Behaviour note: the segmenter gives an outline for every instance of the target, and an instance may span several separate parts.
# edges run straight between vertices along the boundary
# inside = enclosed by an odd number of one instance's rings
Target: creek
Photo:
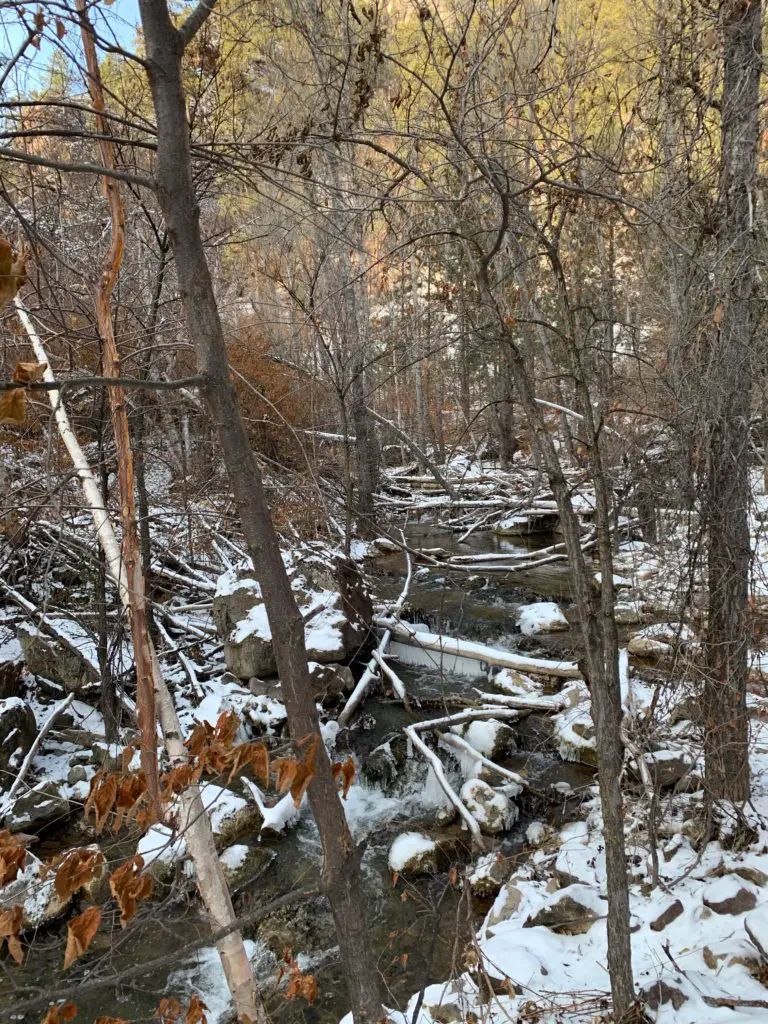
[[[448,978],[460,968],[463,948],[493,900],[467,897],[451,872],[394,882],[387,861],[388,848],[399,833],[413,828],[452,839],[453,863],[460,873],[471,857],[469,840],[458,824],[436,825],[436,809],[441,802],[424,764],[412,759],[385,789],[364,773],[351,788],[346,808],[355,836],[364,844],[363,869],[366,910],[389,1007],[402,1008],[421,986]],[[164,900],[145,905],[131,927],[122,932],[115,913],[105,910],[110,927],[99,932],[92,948],[103,953],[84,980],[110,979],[105,987],[76,994],[77,1024],[104,1016],[150,1020],[163,994],[185,1000],[196,990],[210,1008],[209,1021],[223,1019],[227,996],[214,950],[206,949],[185,957],[183,944],[206,934],[190,886],[175,886]],[[405,617],[428,624],[431,630],[535,656],[563,658],[579,655],[577,637],[571,630],[545,637],[524,638],[514,626],[516,607],[538,599],[560,600],[567,617],[567,569],[530,579],[522,574],[483,576],[481,572],[455,572],[445,567],[415,568]],[[259,977],[272,1018],[285,1023],[335,1024],[347,1011],[346,990],[336,953],[332,919],[323,900],[309,898],[274,914],[250,933]],[[340,731],[336,748],[342,755],[348,751],[363,765],[377,746],[402,736],[403,726],[455,710],[455,697],[471,696],[477,680],[401,666],[397,668],[413,703],[411,712],[381,692],[371,693],[350,729]],[[523,798],[519,820],[510,831],[490,840],[489,848],[513,864],[525,856],[525,832],[530,822],[546,817],[557,822],[579,813],[579,792],[592,783],[593,768],[563,761],[548,747],[535,714],[517,723],[517,750],[498,763],[524,775],[535,792],[557,783],[569,783],[571,797],[558,803]],[[250,877],[232,893],[237,911],[244,914],[279,895],[319,881],[320,848],[315,825],[307,812],[286,836],[240,838],[249,848]],[[38,987],[43,992],[66,985],[70,979],[60,968],[61,934],[59,929],[36,935],[30,955],[22,969],[4,961],[0,975],[0,1006],[19,999],[18,986]],[[440,547],[451,553],[485,553],[536,548],[553,542],[549,535],[512,542],[488,532],[474,532],[465,543],[436,527],[414,526],[405,532],[411,547]],[[311,1007],[301,999],[286,1002],[276,987],[281,953],[287,947],[299,956],[301,968],[315,976],[319,994]],[[378,600],[394,599],[402,588],[406,567],[403,555],[385,555],[368,564]],[[121,972],[173,952],[179,950],[174,962],[121,984]],[[37,1011],[19,1019],[40,1020]]]

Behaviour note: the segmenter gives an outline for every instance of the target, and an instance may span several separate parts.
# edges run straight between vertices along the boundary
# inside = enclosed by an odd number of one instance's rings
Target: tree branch
[[[99,387],[104,386],[117,387],[115,377],[104,377],[86,376],[78,378],[72,378],[61,380],[28,382],[0,380],[0,392],[22,389],[33,391],[62,391],[66,388],[77,387]],[[172,390],[203,386],[209,383],[204,375],[196,375],[168,381],[157,381],[143,380],[139,378],[119,377],[119,387],[152,390]]]
[[[216,6],[217,0],[199,0],[198,4],[181,26],[178,31],[183,44],[185,48],[201,28],[212,12],[214,7]]]
[[[86,163],[72,163],[40,157],[10,147],[0,146],[0,156],[15,161],[59,170],[70,173],[85,173],[105,176],[154,190],[155,184],[152,179],[116,169],[109,169],[96,164]]]

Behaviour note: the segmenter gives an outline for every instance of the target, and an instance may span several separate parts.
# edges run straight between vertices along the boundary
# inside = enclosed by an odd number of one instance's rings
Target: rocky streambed
[[[294,562],[292,579],[305,619],[326,737],[340,757],[353,756],[358,774],[345,805],[354,832],[365,848],[363,863],[366,905],[389,1006],[403,1006],[415,990],[460,971],[467,944],[507,878],[523,867],[534,849],[554,828],[579,817],[594,777],[589,715],[570,714],[567,744],[547,711],[519,712],[494,722],[460,723],[450,730],[508,774],[477,773],[460,753],[441,750],[448,780],[483,823],[485,853],[481,858],[430,768],[411,746],[404,728],[461,712],[477,702],[477,688],[501,695],[519,691],[519,680],[510,676],[507,688],[484,671],[472,677],[393,662],[410,698],[408,709],[384,686],[373,690],[347,727],[339,728],[335,718],[364,666],[350,656],[364,638],[360,623],[370,621],[370,598],[355,584],[351,565],[317,550]],[[73,696],[35,758],[26,796],[7,812],[10,828],[36,834],[30,852],[41,861],[72,845],[98,843],[111,865],[140,849],[155,879],[155,897],[123,933],[111,909],[88,957],[65,975],[60,966],[63,922],[70,908],[49,906],[26,937],[31,949],[22,968],[4,961],[0,975],[0,1005],[5,1006],[81,981],[76,999],[83,1021],[104,1014],[133,1018],[152,1015],[162,995],[202,994],[213,1021],[226,1012],[226,997],[215,952],[208,946],[186,956],[183,945],[205,935],[182,842],[169,833],[97,835],[81,813],[94,770],[120,753],[104,741],[103,724],[93,702],[93,676],[50,655],[51,635],[31,633],[32,640],[24,643],[27,667],[9,700],[33,735],[54,704]],[[170,669],[184,725],[214,720],[223,708],[237,710],[247,736],[261,735],[278,747],[285,723],[257,586],[247,572],[233,568],[220,575],[210,604],[193,612],[174,612],[198,633],[185,649],[193,670],[179,658]],[[406,613],[415,625],[534,657],[565,659],[578,654],[560,572],[533,592],[519,576],[512,582],[464,572],[459,576],[415,568]],[[236,908],[244,914],[278,896],[317,882],[321,853],[314,825],[306,809],[287,822],[271,822],[247,783],[225,788],[210,782],[206,790],[222,859],[229,874]],[[308,897],[273,914],[246,933],[271,1010],[277,1018],[339,1020],[347,1006],[330,914],[320,897]],[[276,980],[286,949],[318,980],[318,998],[310,1008],[300,1000],[285,1002]],[[401,590],[406,567],[402,556],[384,553],[366,560],[377,602],[391,600]],[[562,611],[550,622],[553,632],[519,629],[520,609],[540,598],[558,598]],[[498,553],[501,545],[524,545],[477,532],[471,538],[470,551]],[[93,651],[59,623],[59,643],[93,663]],[[534,696],[558,698],[566,682],[544,677]],[[420,546],[444,547],[456,541],[420,530]],[[548,543],[547,537],[526,538],[529,550]],[[32,890],[36,876],[32,867],[24,883]],[[11,623],[5,633],[8,652],[12,651]]]

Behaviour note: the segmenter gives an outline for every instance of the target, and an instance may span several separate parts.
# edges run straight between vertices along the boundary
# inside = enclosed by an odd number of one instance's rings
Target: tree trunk
[[[189,334],[194,343],[200,370],[208,379],[203,394],[220,443],[248,547],[264,597],[290,729],[295,741],[319,734],[318,714],[313,698],[304,641],[304,624],[293,595],[266,501],[261,476],[252,453],[229,370],[222,327],[200,233],[199,210],[193,186],[185,98],[180,70],[185,41],[183,30],[174,28],[165,0],[139,0],[147,53],[146,63],[156,115],[158,135],[156,163],[157,194],[169,232]],[[355,1024],[374,1024],[383,1018],[377,971],[360,896],[360,852],[352,839],[324,744],[320,740],[308,798],[320,832],[324,856],[324,885],[332,908]]]
[[[708,533],[709,610],[706,645],[707,665],[705,701],[707,720],[705,747],[707,790],[713,798],[742,802],[749,797],[748,722],[746,699],[749,636],[747,623],[750,550],[748,509],[749,493],[749,434],[752,343],[756,320],[755,273],[756,239],[754,191],[760,135],[759,94],[761,67],[761,0],[745,4],[728,1],[721,4],[721,26],[724,37],[724,76],[721,117],[721,159],[718,202],[717,250],[713,323],[706,342],[707,406],[705,410],[708,450],[707,480],[704,515]]]
[[[603,585],[599,597],[593,586],[591,572],[582,550],[579,523],[571,503],[570,488],[564,474],[557,451],[536,397],[534,382],[524,355],[518,345],[513,328],[508,325],[496,302],[490,282],[481,273],[478,283],[487,309],[494,313],[501,343],[505,345],[523,411],[530,426],[532,445],[545,472],[556,501],[573,580],[573,594],[585,649],[584,666],[590,689],[598,755],[598,775],[605,845],[608,906],[608,962],[614,1014],[618,1021],[634,1002],[629,923],[629,901],[623,820],[623,805],[620,781],[623,764],[623,750],[620,734],[622,716],[618,664],[618,645],[613,607],[614,598],[608,490],[600,458],[597,434],[592,430],[591,466],[597,501],[598,548]],[[588,394],[582,404],[589,406]]]

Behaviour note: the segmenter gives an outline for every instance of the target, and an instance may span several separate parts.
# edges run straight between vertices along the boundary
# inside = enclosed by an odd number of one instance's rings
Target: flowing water
[[[463,947],[490,904],[465,896],[448,873],[394,884],[387,863],[387,851],[397,833],[416,827],[452,840],[453,862],[460,868],[470,858],[469,842],[457,825],[439,828],[435,822],[437,802],[424,765],[410,761],[388,793],[362,779],[354,783],[348,801],[348,815],[356,836],[364,843],[363,869],[366,911],[389,1006],[400,1007],[423,985],[449,977],[460,964]],[[200,991],[214,1018],[225,1009],[226,994],[215,954],[209,949],[185,956],[183,946],[206,933],[188,886],[174,887],[164,901],[143,906],[138,920],[123,932],[111,911],[109,930],[100,930],[93,948],[103,951],[90,979],[110,978],[110,985],[94,991],[83,988],[72,996],[80,1009],[76,1024],[103,1016],[150,1020],[163,994],[189,997],[194,988]],[[570,631],[547,638],[524,638],[514,627],[516,608],[537,598],[560,599],[568,592],[563,570],[533,581],[521,574],[457,572],[443,566],[415,572],[409,596],[409,615],[436,631],[534,655],[566,657],[579,653],[575,635]],[[335,1022],[348,1010],[330,914],[321,899],[308,898],[276,914],[246,935],[253,940],[258,971],[271,1014],[281,1022]],[[402,737],[402,726],[450,711],[452,698],[472,694],[473,680],[402,667],[398,671],[415,703],[412,712],[381,692],[369,696],[354,728],[339,733],[339,751],[350,750],[362,763],[379,744]],[[237,912],[254,910],[276,896],[319,881],[320,847],[314,823],[305,814],[297,828],[284,837],[244,839],[252,849],[253,877],[234,891]],[[592,768],[562,761],[545,746],[546,732],[532,715],[520,725],[517,751],[501,763],[526,774],[533,790],[566,780],[576,794],[592,780]],[[27,965],[19,969],[6,960],[0,964],[0,1009],[36,992],[17,986],[38,986],[38,993],[68,984],[61,969],[61,928],[37,935]],[[483,553],[521,549],[503,538],[479,531],[460,544],[454,534],[418,526],[406,531],[412,547],[440,547],[453,553]],[[318,997],[311,1007],[300,999],[287,1003],[275,988],[280,954],[286,947],[301,955],[300,964],[317,979]],[[523,857],[524,831],[532,819],[574,813],[574,801],[557,807],[524,801],[520,819],[512,831],[491,842],[501,858]],[[379,599],[394,599],[402,588],[406,567],[403,556],[385,556],[372,567]],[[119,981],[123,972],[148,965],[127,983]],[[531,538],[527,550],[552,542],[552,538]],[[151,970],[149,961],[166,956],[171,960]],[[15,1019],[39,1021],[43,1014],[34,1012]]]

